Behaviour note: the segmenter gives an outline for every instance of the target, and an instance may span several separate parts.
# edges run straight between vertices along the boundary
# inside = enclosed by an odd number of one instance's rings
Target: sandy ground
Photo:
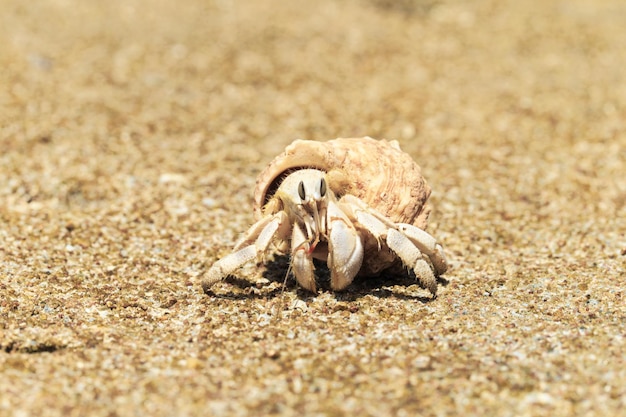
[[[0,415],[96,416],[275,415],[286,416],[481,415],[524,416],[623,415],[626,405],[626,29],[626,4],[621,0],[522,1],[382,0],[309,1],[148,0],[2,0],[0,8]],[[286,271],[285,261],[267,268],[250,264],[206,295],[199,286],[203,275],[215,260],[229,253],[236,238],[252,223],[252,193],[256,174],[295,137],[318,140],[366,135],[395,139],[416,159],[433,190],[430,232],[442,242],[451,265],[435,300],[408,278],[388,276],[356,283],[345,293],[307,294],[290,281],[283,292],[280,279]]]

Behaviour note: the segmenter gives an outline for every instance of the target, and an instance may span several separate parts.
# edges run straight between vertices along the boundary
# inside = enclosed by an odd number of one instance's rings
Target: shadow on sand
[[[315,260],[318,291],[331,292],[338,301],[353,302],[365,296],[372,296],[380,298],[394,298],[418,301],[422,303],[428,303],[436,299],[431,296],[425,296],[423,291],[414,291],[412,287],[419,286],[418,281],[412,272],[408,272],[403,268],[393,268],[373,277],[356,277],[352,284],[344,291],[336,292],[330,289],[330,273],[324,262]],[[233,286],[233,291],[215,293],[212,289],[207,294],[214,297],[232,299],[272,299],[288,291],[295,292],[298,298],[302,300],[310,299],[314,295],[298,286],[291,272],[287,277],[289,267],[289,256],[280,256],[269,262],[262,275],[269,283],[260,284],[234,276],[228,276],[223,282]],[[440,276],[438,279],[439,285],[446,286],[449,282]]]

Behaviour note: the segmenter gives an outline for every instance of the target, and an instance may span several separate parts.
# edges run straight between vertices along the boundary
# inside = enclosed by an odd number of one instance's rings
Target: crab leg
[[[387,233],[387,237],[386,241],[388,246],[402,261],[406,265],[412,269],[422,285],[431,292],[431,294],[436,295],[437,287],[437,280],[431,267],[423,257],[421,252],[415,244],[406,236],[400,232],[394,229],[389,229]]]
[[[348,217],[335,202],[330,202],[327,209],[328,243],[328,255],[327,264],[331,274],[331,288],[334,290],[341,290],[347,287],[360,270],[363,260],[364,252],[361,240],[359,234]]]
[[[312,261],[312,249],[310,243],[302,229],[297,222],[293,224],[292,241],[292,255],[291,266],[296,279],[301,286],[310,291],[316,293],[316,287],[314,271],[314,265]]]
[[[437,282],[435,274],[441,274],[448,268],[446,263],[442,248],[430,234],[412,225],[402,223],[397,225],[389,221],[383,216],[370,208],[358,198],[351,196],[346,196],[341,200],[345,209],[351,209],[351,214],[355,220],[373,236],[380,242],[384,240],[389,248],[401,259],[403,263],[412,269],[422,285],[435,295],[437,288]],[[433,266],[426,262],[422,253],[429,257]]]
[[[397,224],[398,230],[410,239],[412,243],[419,248],[421,252],[427,255],[431,261],[435,269],[436,274],[439,275],[443,274],[447,269],[447,262],[444,255],[442,246],[438,244],[435,238],[423,230],[410,224],[401,223]]]
[[[202,280],[202,287],[205,292],[209,290],[212,285],[223,279],[235,270],[256,257],[258,260],[267,249],[271,242],[275,237],[284,238],[289,234],[289,223],[288,218],[285,212],[281,211],[271,216],[262,219],[253,225],[246,233],[244,237],[235,247],[235,252],[230,254],[216,262],[212,265],[207,274]]]

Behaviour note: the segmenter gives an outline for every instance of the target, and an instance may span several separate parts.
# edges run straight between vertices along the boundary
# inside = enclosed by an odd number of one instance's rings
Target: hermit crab
[[[337,291],[345,289],[357,275],[375,275],[399,262],[413,271],[422,286],[435,295],[437,290],[437,277],[446,271],[447,266],[441,245],[425,231],[430,210],[426,203],[431,191],[421,174],[420,168],[409,155],[401,151],[397,141],[378,140],[366,138],[341,138],[324,142],[297,140],[291,144],[265,168],[257,178],[254,196],[254,211],[257,222],[251,226],[235,246],[232,253],[214,263],[202,281],[204,292],[249,261],[263,262],[267,254],[276,252],[291,255],[290,268],[299,285],[312,292],[317,292],[313,258],[326,261],[330,274],[330,287]]]

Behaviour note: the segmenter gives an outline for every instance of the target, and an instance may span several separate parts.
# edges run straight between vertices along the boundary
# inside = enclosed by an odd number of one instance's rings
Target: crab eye
[[[323,197],[325,196],[327,190],[326,189],[326,183],[324,178],[322,178],[320,182],[320,196]]]
[[[299,197],[303,200],[305,200],[305,196],[306,197],[304,185],[302,181],[301,180],[298,186],[298,191]]]

